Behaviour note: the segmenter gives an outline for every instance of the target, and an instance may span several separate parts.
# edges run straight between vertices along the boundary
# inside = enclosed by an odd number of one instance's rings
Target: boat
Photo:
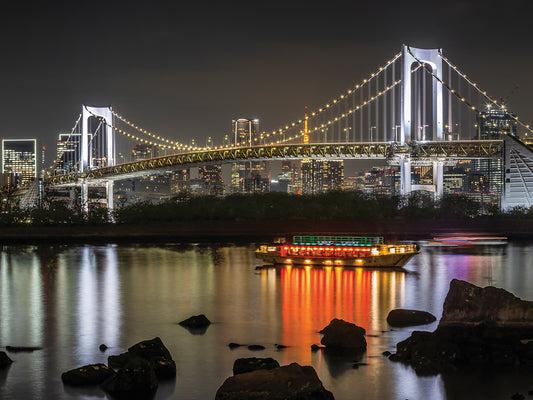
[[[255,252],[256,257],[270,264],[293,265],[326,266],[367,267],[373,268],[380,267],[402,267],[414,256],[419,253],[419,247],[414,244],[385,243],[383,237],[371,236],[366,237],[352,236],[293,236],[291,241],[283,243],[273,243],[266,245],[261,245]]]

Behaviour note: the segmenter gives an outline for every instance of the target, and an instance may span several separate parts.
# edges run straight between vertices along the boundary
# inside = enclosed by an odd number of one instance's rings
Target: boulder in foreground
[[[415,331],[409,338],[397,344],[397,352],[388,359],[406,363],[412,366],[418,374],[429,375],[461,368],[484,367],[522,367],[533,368],[533,343],[525,340],[533,338],[533,302],[523,301],[505,290],[492,287],[481,288],[466,282],[453,279],[443,307],[443,315],[438,327],[434,332]]]
[[[301,366],[296,363],[268,370],[258,370],[242,374],[236,375],[227,379],[218,390],[214,400],[240,400],[244,399],[265,400],[334,400],[333,394],[324,388],[313,367],[309,366]]]
[[[154,370],[148,361],[137,357],[137,361],[131,363],[126,367],[120,369],[110,378],[101,384],[102,389],[116,399],[133,399],[138,400],[150,399],[154,396],[158,386],[158,381]]]
[[[3,368],[9,366],[13,361],[7,355],[4,351],[0,351],[0,368]]]
[[[113,376],[115,372],[104,364],[91,364],[64,372],[61,376],[63,383],[67,385],[77,386],[98,385]]]
[[[233,374],[236,375],[244,373],[250,372],[261,369],[271,369],[280,367],[279,363],[275,359],[271,358],[259,358],[253,357],[251,358],[240,358],[235,361],[233,367]]]
[[[400,309],[396,309],[391,311],[390,311],[387,317],[387,322],[390,326],[397,327],[402,327],[419,325],[428,324],[434,322],[437,318],[430,313],[425,311],[414,310]]]
[[[336,351],[363,352],[366,350],[367,345],[365,337],[365,329],[354,324],[340,319],[334,318],[320,333],[324,334],[321,342],[326,348],[326,350]]]

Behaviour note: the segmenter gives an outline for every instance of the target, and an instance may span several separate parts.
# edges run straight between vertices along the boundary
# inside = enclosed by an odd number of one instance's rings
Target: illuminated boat
[[[418,247],[413,244],[385,244],[382,237],[321,236],[293,236],[293,242],[267,245],[262,245],[256,252],[256,257],[268,263],[274,264],[293,265],[337,266],[360,267],[402,267],[415,255],[419,253]]]

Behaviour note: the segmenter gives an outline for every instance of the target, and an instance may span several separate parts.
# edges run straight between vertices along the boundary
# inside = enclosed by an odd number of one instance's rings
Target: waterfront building
[[[321,193],[333,190],[342,190],[344,179],[344,160],[327,160],[323,159],[319,160],[304,159],[301,163],[301,174],[302,194],[309,194]]]
[[[497,140],[502,138],[502,134],[506,134],[514,136],[517,136],[517,128],[516,113],[507,111],[504,106],[495,108],[489,104],[486,110],[478,113],[476,117],[477,121],[476,126],[477,131],[474,139],[483,140]]]
[[[233,144],[237,146],[250,146],[254,144],[255,140],[258,136],[259,130],[259,119],[250,119],[240,118],[242,119],[233,120],[232,122]]]
[[[286,193],[297,194],[300,189],[300,175],[298,165],[299,163],[288,160],[283,160],[281,167],[281,173],[277,175],[276,187],[273,191],[278,191]]]
[[[20,183],[26,183],[37,178],[37,139],[2,139],[2,173],[7,173],[14,174]]]
[[[377,195],[394,195],[399,193],[400,178],[399,167],[374,167],[364,174],[364,179],[362,183],[363,190],[365,193]],[[420,172],[416,169],[412,172],[413,181],[415,182],[419,180]]]

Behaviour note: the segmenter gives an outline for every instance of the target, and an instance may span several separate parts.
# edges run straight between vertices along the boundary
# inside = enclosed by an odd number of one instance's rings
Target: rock
[[[0,368],[3,368],[9,366],[13,362],[4,351],[0,351]]]
[[[315,371],[311,366],[301,366],[298,364],[294,363],[289,365],[264,371],[264,369],[237,375],[228,378],[216,392],[215,400],[239,400],[243,399],[266,400],[334,400],[333,394],[324,388]]]
[[[187,319],[183,321],[179,322],[179,325],[190,328],[203,328],[209,326],[211,323],[208,319],[204,314],[201,314],[196,316],[192,316]]]
[[[229,348],[232,349],[243,346],[242,344],[234,343],[232,342],[228,344]]]
[[[176,377],[176,365],[170,353],[159,337],[157,337],[151,340],[146,340],[138,343],[130,347],[127,352],[117,355],[112,355],[108,357],[108,363],[111,368],[123,368],[139,364],[139,359],[148,361],[159,379],[168,379]]]
[[[276,344],[276,348],[279,350],[281,350],[287,348],[287,347],[286,345]]]
[[[385,351],[381,354],[386,357],[392,356],[390,355],[393,354],[389,351]]]
[[[443,313],[438,326],[474,326],[483,325],[498,328],[499,335],[505,330],[505,334],[513,334],[517,336],[526,336],[533,335],[533,302],[521,300],[502,288],[488,287],[482,288],[461,280],[454,279],[450,282],[450,287],[443,306]]]
[[[271,369],[280,367],[279,363],[275,359],[271,358],[259,358],[254,357],[250,358],[240,358],[235,361],[233,367],[233,374],[236,375],[253,371],[261,369]]]
[[[42,347],[28,346],[6,346],[6,350],[9,352],[32,352],[38,350],[42,350]]]
[[[104,344],[102,344],[99,346],[99,350],[103,352],[105,352],[108,348],[109,347]]]
[[[463,281],[452,280],[444,305],[443,316],[437,329],[433,332],[414,331],[410,337],[397,344],[397,352],[388,358],[392,361],[400,361],[412,366],[418,375],[431,375],[448,371],[454,371],[460,368],[485,367],[524,367],[533,368],[533,342],[520,341],[531,337],[533,330],[533,303],[521,300],[504,290],[491,287],[481,288]]]
[[[327,327],[320,331],[324,336],[321,340],[321,344],[325,345],[326,350],[339,351],[343,352],[347,351],[354,352],[365,352],[367,345],[365,335],[366,331],[362,328],[354,324],[338,319],[333,319]]]
[[[105,381],[101,386],[103,390],[115,398],[120,399],[152,399],[158,386],[158,381],[154,370],[149,362],[143,359],[137,358],[137,362],[119,370],[110,378]]]
[[[260,345],[250,345],[248,346],[247,346],[249,350],[256,351],[260,350],[264,350],[265,348],[264,346]]]
[[[100,384],[114,375],[116,373],[104,364],[93,364],[84,366],[64,372],[61,376],[63,383],[67,385],[77,386],[96,385]]]
[[[318,351],[320,349],[324,348],[324,346],[320,346],[316,344],[312,344],[311,347],[311,349],[314,353],[314,351]]]
[[[435,321],[437,318],[430,313],[425,311],[398,309],[394,310],[390,311],[387,317],[387,322],[390,326],[399,327],[413,326],[418,325],[427,324]]]

